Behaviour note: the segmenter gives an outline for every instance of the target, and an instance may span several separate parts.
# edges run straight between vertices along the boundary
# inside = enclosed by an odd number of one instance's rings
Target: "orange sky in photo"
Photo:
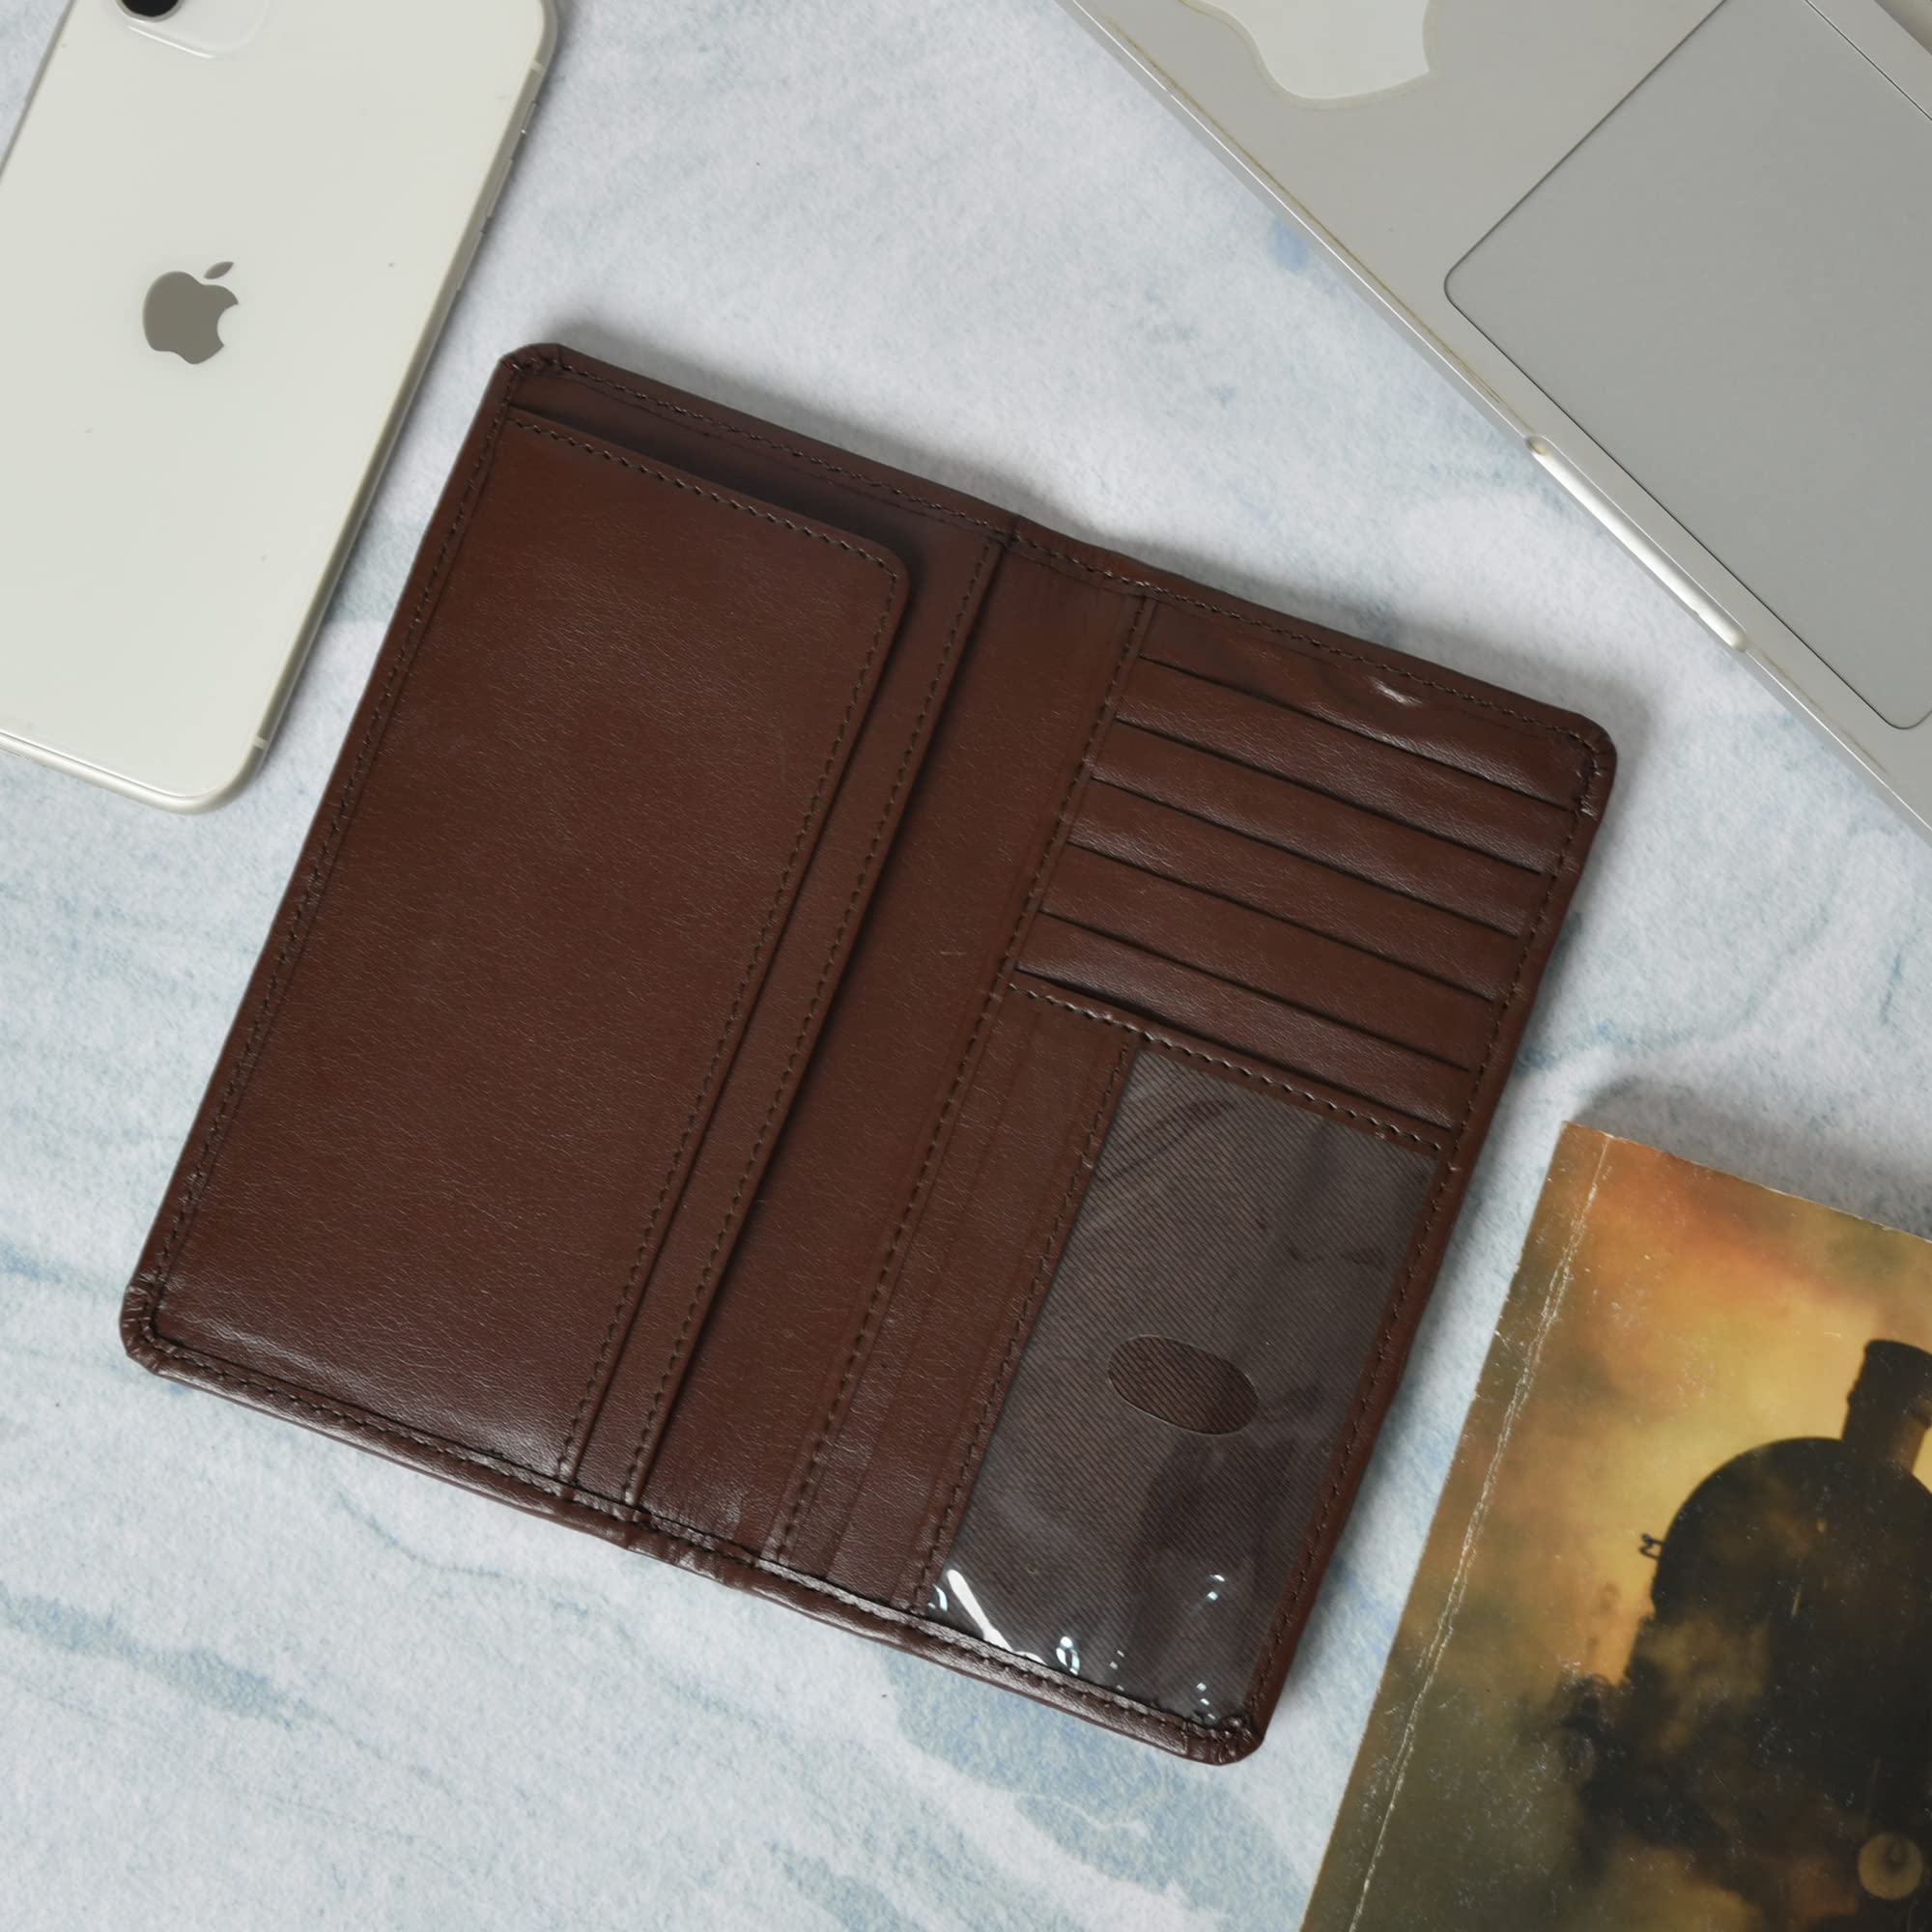
[[[1647,1605],[1651,1564],[1639,1551],[1643,1534],[1663,1535],[1677,1507],[1705,1475],[1740,1452],[1781,1437],[1838,1435],[1866,1342],[1883,1336],[1932,1348],[1932,1245],[1634,1145],[1571,1131],[1529,1239],[1513,1298],[1543,1295],[1586,1199],[1594,1194],[1560,1305],[1545,1340],[1536,1393],[1520,1415],[1492,1492],[1484,1539],[1483,1586],[1507,1591],[1519,1606],[1513,1622],[1523,1662],[1549,1658],[1616,1674]],[[1475,1500],[1470,1469],[1458,1465],[1443,1511],[1464,1520]],[[1433,1537],[1421,1577],[1446,1579],[1461,1541]]]

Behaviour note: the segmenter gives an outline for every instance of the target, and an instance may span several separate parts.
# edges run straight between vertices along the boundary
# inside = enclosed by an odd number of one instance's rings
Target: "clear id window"
[[[1435,1173],[1434,1153],[1286,1099],[1252,1076],[1147,1050],[1137,1059],[950,1549],[939,1565],[926,1613],[986,1641],[1192,1719],[1212,1722],[1238,1710],[1321,1497],[1322,1486]]]

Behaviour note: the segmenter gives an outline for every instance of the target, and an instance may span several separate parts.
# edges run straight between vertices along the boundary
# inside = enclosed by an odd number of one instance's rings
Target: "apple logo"
[[[161,276],[149,291],[144,309],[144,325],[148,342],[156,351],[175,354],[190,364],[199,365],[212,359],[225,348],[220,333],[220,321],[227,311],[239,304],[239,298],[220,282],[231,271],[234,263],[222,262],[210,269],[203,279],[179,270]]]
[[[1389,94],[1426,78],[1432,71],[1426,36],[1434,0],[1188,0],[1191,4],[1233,24],[1251,42],[1273,84],[1296,99],[1337,105]]]

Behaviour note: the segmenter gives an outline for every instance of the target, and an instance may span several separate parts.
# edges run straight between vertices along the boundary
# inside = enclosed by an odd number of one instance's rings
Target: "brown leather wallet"
[[[1611,747],[1589,723],[1060,537],[986,504],[552,347],[503,364],[447,490],[126,1303],[127,1346],[145,1364],[1207,1761],[1235,1759],[1258,1744],[1383,1411],[1612,780]]]

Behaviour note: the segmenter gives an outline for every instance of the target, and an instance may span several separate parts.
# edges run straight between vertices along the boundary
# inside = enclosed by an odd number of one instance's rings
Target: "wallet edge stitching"
[[[1183,1737],[1187,1756],[1224,1762],[1251,1747],[1263,1726],[1254,1711],[1308,1583],[1314,1552],[1350,1474],[1367,1411],[1385,1372],[1395,1332],[1456,1171],[1454,1156],[1473,1120],[1503,1032],[1518,1009],[1524,978],[1580,838],[1602,810],[1601,781],[1616,756],[1607,735],[1582,719],[1585,729],[1518,710],[1491,696],[1354,652],[1288,623],[1278,623],[1101,567],[873,478],[861,477],[796,446],[768,439],[580,368],[555,348],[506,358],[503,392],[411,623],[409,647],[392,668],[340,793],[328,832],[201,1150],[182,1182],[175,1216],[153,1267],[135,1278],[142,1299],[128,1309],[150,1368],[174,1359],[287,1406],[325,1415],[358,1432],[412,1442],[433,1456],[488,1469],[594,1514],[629,1521],[852,1605],[886,1628],[903,1627],[921,1642],[963,1649],[986,1675],[1015,1676],[1050,1688],[1058,1697],[1121,1707],[1161,1732]],[[1570,830],[1497,1015],[1469,1108],[1454,1133],[1450,1159],[1427,1209],[1417,1246],[1388,1309],[1356,1411],[1299,1572],[1279,1605],[1240,1717],[1208,1726],[1042,1667],[1037,1673],[968,1636],[870,1600],[640,1507],[627,1507],[477,1449],[430,1436],[370,1411],[355,1411],[307,1389],[312,1402],[160,1333],[157,1324],[178,1242],[213,1174],[209,1162],[240,1087],[265,1042],[283,980],[339,854],[341,840],[429,615],[482,497],[521,379],[546,369],[575,383],[627,396],[658,413],[671,412],[714,425],[717,433],[764,442],[801,461],[923,505],[948,523],[968,523],[999,536],[1003,547],[1040,555],[1166,603],[1183,605],[1510,717],[1534,734],[1568,739],[1584,753]]]
[[[365,779],[414,666],[430,614],[446,588],[452,565],[488,489],[515,393],[515,382],[507,382],[412,617],[403,646],[391,664],[339,791],[322,845],[311,866],[252,1021],[209,1124],[182,1184],[174,1216],[156,1255],[142,1324],[145,1336],[157,1346],[163,1344],[157,1325],[179,1252],[210,1183],[228,1126],[268,1040],[295,958],[312,926],[312,915],[333,874]]]
[[[1237,1756],[1251,1740],[1240,1719],[1208,1728],[1100,1687],[1083,1685],[1047,1665],[991,1649],[977,1638],[846,1589],[825,1578],[789,1567],[735,1542],[643,1506],[629,1505],[475,1447],[416,1430],[397,1420],[247,1372],[242,1366],[170,1340],[146,1327],[141,1334],[156,1357],[183,1361],[210,1379],[254,1392],[270,1408],[305,1411],[350,1431],[405,1442],[439,1462],[481,1469],[547,1496],[567,1511],[580,1510],[599,1520],[593,1527],[632,1548],[631,1534],[639,1529],[706,1552],[755,1574],[766,1575],[842,1605],[867,1620],[961,1652],[993,1674],[1010,1675],[1088,1700],[1099,1700],[1202,1743],[1208,1756]],[[154,1277],[144,1274],[138,1284],[153,1290]]]

